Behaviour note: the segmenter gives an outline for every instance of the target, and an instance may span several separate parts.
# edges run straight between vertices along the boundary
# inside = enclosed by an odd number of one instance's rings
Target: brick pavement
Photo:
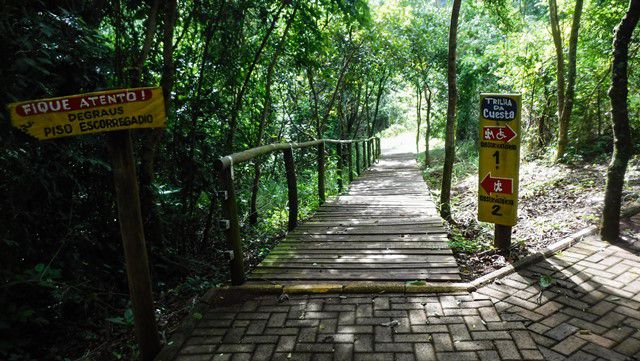
[[[605,244],[594,237],[589,237],[569,249],[471,293],[443,294],[307,295],[292,295],[281,303],[276,295],[262,296],[233,305],[210,309],[197,325],[182,347],[176,359],[181,361],[210,360],[490,360],[629,360],[640,359],[640,253],[626,246]],[[550,276],[551,285],[540,281],[542,275]],[[631,232],[627,238],[632,242],[638,233]],[[640,224],[640,217],[635,217],[635,225]]]

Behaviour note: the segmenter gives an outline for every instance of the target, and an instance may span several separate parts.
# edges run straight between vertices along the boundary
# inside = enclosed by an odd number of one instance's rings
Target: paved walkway
[[[286,297],[274,295],[263,296],[211,309],[205,313],[182,347],[177,360],[481,360],[627,360],[640,359],[640,258],[633,246],[604,244],[595,237],[588,237],[569,249],[471,293],[447,294],[299,295]],[[639,243],[640,216],[627,223],[627,240]]]
[[[248,275],[249,283],[308,284],[317,282],[347,285],[359,281],[374,281],[378,282],[422,280],[436,282],[460,280],[459,270],[448,243],[445,229],[415,161],[415,153],[384,153],[380,160],[350,185],[348,192],[320,207],[313,218],[299,226],[275,247],[257,268]]]

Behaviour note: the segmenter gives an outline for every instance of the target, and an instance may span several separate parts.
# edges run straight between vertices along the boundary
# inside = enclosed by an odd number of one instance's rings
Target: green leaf
[[[542,288],[545,289],[552,285],[554,281],[552,277],[547,275],[541,275],[539,279],[539,283]]]
[[[127,308],[124,312],[124,320],[125,320],[127,325],[133,325],[134,321],[134,317],[133,312],[131,308]]]
[[[114,317],[110,318],[107,318],[106,321],[116,324],[121,325],[126,325],[124,318],[120,317]]]
[[[34,268],[34,269],[37,273],[41,273],[43,272],[45,268],[45,264],[41,263],[37,264]]]
[[[194,312],[192,316],[195,320],[200,320],[204,317],[203,316],[202,314],[198,312]]]

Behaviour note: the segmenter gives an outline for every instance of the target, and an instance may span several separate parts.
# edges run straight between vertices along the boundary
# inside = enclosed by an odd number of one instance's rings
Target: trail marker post
[[[521,94],[480,94],[480,128],[478,206],[478,221],[495,223],[495,233],[494,246],[505,253],[509,249],[511,242],[511,228],[517,223],[518,190],[519,182],[521,99]]]
[[[152,287],[142,221],[138,186],[130,129],[167,127],[162,87],[145,88],[120,89],[55,98],[34,100],[9,104],[8,108],[13,126],[38,139],[45,140],[63,137],[97,133],[110,132],[108,139],[108,146],[112,161],[115,196],[118,208],[118,216],[125,257],[129,290],[134,314],[135,331],[143,361],[152,360],[160,350],[160,345],[154,311]]]

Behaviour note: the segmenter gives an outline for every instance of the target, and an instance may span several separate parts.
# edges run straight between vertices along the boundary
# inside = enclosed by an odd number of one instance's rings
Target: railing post
[[[375,138],[374,137],[371,141],[372,145],[372,153],[373,163],[376,163],[377,157],[377,148],[375,140]]]
[[[292,148],[288,148],[283,150],[284,159],[288,191],[289,214],[288,221],[288,230],[291,231],[297,226],[298,210],[297,182],[296,178],[294,161]]]
[[[325,200],[325,146],[324,142],[320,142],[317,147],[317,161],[318,183],[318,197],[320,205],[324,204]]]
[[[372,143],[373,153],[374,163],[376,163],[378,158],[378,150],[376,138],[374,138],[372,139]]]
[[[367,142],[367,148],[368,164],[370,168],[373,163],[372,144],[372,139],[368,139]]]
[[[363,161],[363,170],[365,170],[369,167],[368,162],[367,150],[366,143],[368,141],[364,140],[362,142]]]
[[[343,188],[343,160],[342,143],[337,143],[336,147],[338,160],[337,158],[337,174],[338,192],[342,194]]]
[[[350,184],[353,180],[353,162],[352,147],[352,143],[350,142],[347,147],[348,149],[348,177]]]
[[[223,189],[226,193],[222,200],[222,209],[224,217],[228,223],[225,228],[225,237],[233,252],[230,257],[231,279],[233,285],[239,285],[245,282],[244,265],[244,257],[242,243],[240,235],[239,220],[234,186],[233,163],[227,167],[220,170],[220,179]]]
[[[376,138],[377,148],[377,155],[378,159],[380,158],[381,154],[381,140],[380,138]]]
[[[359,177],[361,173],[361,161],[360,148],[359,141],[356,141],[355,143],[356,157],[356,172]]]

